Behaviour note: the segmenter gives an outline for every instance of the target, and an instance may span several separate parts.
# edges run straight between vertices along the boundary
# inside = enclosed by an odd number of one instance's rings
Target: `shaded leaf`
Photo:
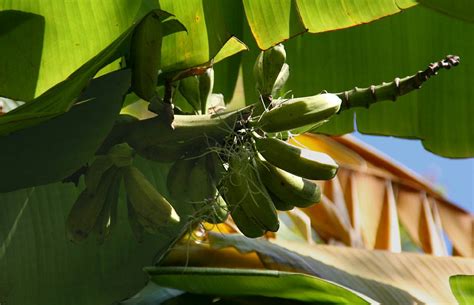
[[[0,60],[0,92],[0,96],[9,97],[20,100],[28,100],[34,98],[40,66],[44,35],[45,25],[44,17],[39,15],[35,14],[12,10],[0,11],[0,45],[2,46]]]
[[[474,3],[470,0],[459,0],[450,2],[442,0],[416,0],[421,4],[425,6],[447,15],[461,19],[471,22],[474,22]]]
[[[137,243],[128,224],[125,197],[125,193],[121,192],[118,210],[118,221],[107,240],[101,245],[92,237],[79,245],[68,241],[65,232],[65,221],[72,204],[82,188],[77,188],[70,184],[56,184],[0,194],[2,209],[0,215],[0,278],[0,300],[1,304],[18,305],[28,304],[45,305],[59,305],[63,304],[80,305],[105,305],[130,297],[146,284],[146,277],[141,270],[143,266],[152,264],[162,255],[181,233],[184,224],[166,228],[157,236],[145,235],[143,243]],[[143,171],[154,185],[161,191],[166,187],[166,178],[167,166],[138,160],[134,163]]]
[[[84,93],[79,98],[79,102],[69,112],[42,123],[34,127],[21,130],[0,138],[0,159],[4,162],[0,174],[0,192],[5,192],[32,186],[42,185],[62,180],[78,169],[91,159],[102,142],[112,128],[120,110],[124,96],[130,85],[130,70],[124,70],[119,72],[114,72],[94,80]]]

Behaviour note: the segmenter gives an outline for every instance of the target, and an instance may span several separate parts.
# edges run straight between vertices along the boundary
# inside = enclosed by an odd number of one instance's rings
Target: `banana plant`
[[[282,142],[291,134],[309,130],[332,133],[350,132],[348,125],[356,111],[361,125],[379,121],[353,108],[366,107],[372,113],[391,107],[378,102],[399,97],[415,90],[442,68],[451,68],[459,63],[458,56],[449,56],[406,78],[397,78],[399,66],[413,71],[426,61],[423,55],[413,56],[414,62],[406,65],[397,62],[385,71],[395,81],[363,88],[347,89],[359,84],[379,82],[371,73],[368,80],[359,74],[338,73],[332,82],[308,83],[306,79],[329,80],[329,71],[322,71],[320,79],[311,77],[315,72],[304,69],[297,60],[308,60],[307,45],[332,52],[331,47],[324,48],[305,36],[292,39],[287,46],[288,63],[280,42],[304,33],[317,33],[354,26],[407,10],[408,19],[415,24],[435,18],[446,20],[416,8],[413,1],[382,1],[375,4],[344,6],[317,1],[283,1],[271,4],[261,1],[120,1],[87,1],[39,3],[32,1],[0,2],[0,21],[2,25],[0,66],[2,70],[0,95],[26,103],[0,117],[1,154],[7,169],[0,174],[1,200],[7,211],[0,217],[1,231],[0,264],[5,271],[0,278],[0,301],[12,304],[51,304],[53,300],[64,303],[110,303],[127,297],[145,282],[145,277],[136,270],[159,260],[176,241],[205,218],[219,222],[230,212],[242,232],[252,238],[277,229],[276,206],[289,203],[268,190],[273,180],[265,184],[257,169],[264,160],[284,171],[285,182],[296,189],[309,185],[314,191],[307,196],[316,196],[317,188],[306,179],[331,179],[338,167],[329,156],[313,153]],[[431,99],[439,108],[408,100],[395,111],[412,116],[412,126],[405,127],[390,119],[380,129],[380,133],[425,139],[427,147],[443,155],[458,157],[472,156],[473,148],[464,105],[471,108],[466,92],[455,90],[457,105],[447,107],[443,101],[451,91],[429,88],[428,92],[444,97]],[[139,97],[147,101],[147,108],[158,115],[147,120],[119,114],[125,98],[135,102]],[[183,199],[172,195],[179,186],[168,181],[188,181],[189,172],[194,181],[207,181],[208,191],[197,194],[193,190]],[[348,42],[348,36],[368,37],[377,32],[377,22],[369,26],[341,31],[339,41]],[[231,104],[235,110],[223,110],[230,101],[235,88],[241,66],[246,97]],[[438,40],[434,52],[452,45],[464,55],[469,45]],[[37,279],[35,288],[26,292],[17,284],[32,275]],[[177,179],[171,163],[183,159],[191,160]],[[456,143],[443,132],[454,119],[458,122]],[[432,112],[440,122],[433,129],[423,123]],[[127,143],[125,160],[114,153],[123,143]],[[345,66],[341,56],[335,58],[335,67]],[[406,23],[400,16],[393,16],[393,23]],[[22,37],[32,37],[33,46],[24,43]],[[297,97],[286,98],[283,91],[288,89]],[[457,21],[449,21],[453,28],[465,26]],[[289,79],[289,66],[298,73]],[[100,159],[105,160],[106,166],[93,165]],[[166,210],[166,215],[158,215],[156,207]],[[102,265],[103,258],[111,258],[110,264]],[[44,270],[51,276],[41,281]],[[97,235],[97,244],[91,241],[91,235]],[[139,253],[135,239],[142,242]],[[126,192],[119,190],[123,179]],[[250,48],[246,55],[234,55]],[[93,282],[83,284],[87,278],[95,278]],[[462,32],[467,35],[471,29],[470,25]],[[50,227],[45,227],[45,219],[50,219]],[[77,288],[74,294],[69,293],[72,286]],[[245,193],[243,205],[239,193]],[[79,12],[82,18],[72,18]],[[466,69],[460,77],[469,75]],[[83,245],[71,244],[68,239]]]

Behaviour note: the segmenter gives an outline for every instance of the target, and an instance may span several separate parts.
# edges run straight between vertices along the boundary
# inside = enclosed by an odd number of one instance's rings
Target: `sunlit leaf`
[[[361,297],[342,287],[316,277],[303,274],[268,270],[213,268],[181,267],[148,267],[144,270],[150,275],[152,281],[159,285],[195,293],[222,296],[257,296],[276,297],[307,302],[314,304],[371,304]]]
[[[474,303],[474,275],[454,275],[449,278],[450,287],[459,305],[468,305]]]
[[[382,17],[398,13],[403,9],[416,5],[416,2],[411,0],[397,1],[391,0],[375,1],[365,0],[355,1],[303,0],[265,1],[255,1],[247,0],[243,2],[248,22],[254,37],[260,49],[266,49],[290,38],[308,31],[311,33],[330,31],[353,26],[373,21]]]

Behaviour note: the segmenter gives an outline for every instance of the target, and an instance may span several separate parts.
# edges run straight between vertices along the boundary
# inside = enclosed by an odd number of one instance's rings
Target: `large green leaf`
[[[448,282],[449,276],[456,274],[474,274],[474,263],[472,259],[448,257],[436,257],[422,254],[406,253],[391,253],[387,251],[377,251],[336,246],[318,245],[310,245],[306,243],[276,240],[272,243],[264,240],[248,239],[241,235],[212,234],[210,239],[212,247],[222,248],[231,246],[243,253],[257,252],[259,258],[266,268],[304,273],[317,276],[349,288],[383,304],[455,304],[455,300],[450,290]],[[218,254],[212,256],[218,257]]]
[[[322,91],[338,92],[355,87],[364,87],[412,74],[419,70],[425,69],[429,63],[439,60],[449,53],[461,56],[461,64],[450,71],[441,71],[439,75],[428,81],[420,90],[399,98],[395,103],[389,101],[375,104],[368,110],[359,108],[356,112],[357,129],[362,133],[386,135],[422,139],[425,148],[439,155],[450,157],[474,157],[474,129],[470,128],[471,122],[470,113],[474,112],[472,77],[474,69],[474,43],[470,38],[474,33],[474,25],[436,14],[422,7],[417,7],[400,14],[366,25],[335,32],[300,36],[286,43],[288,61],[292,70],[287,86],[295,96],[313,95]],[[334,118],[328,126],[324,126],[321,131],[336,134],[352,132],[354,127],[354,117],[345,113]],[[247,77],[251,72],[251,63],[243,67]],[[245,87],[246,91],[254,92],[254,88]]]
[[[42,123],[34,127],[21,130],[0,138],[0,158],[4,163],[0,172],[0,192],[5,192],[32,186],[41,185],[59,181],[73,173],[92,158],[104,139],[110,131],[121,109],[123,98],[130,86],[130,70],[123,70],[103,76],[92,81],[90,85],[80,97],[78,102],[69,112]]]
[[[1,47],[0,66],[0,96],[9,96],[24,100],[28,100],[34,98],[39,71],[43,45],[45,22],[44,17],[40,15],[10,10],[0,11],[0,43]]]
[[[0,118],[0,134],[6,134],[41,122],[64,112],[73,104],[77,96],[91,78],[105,65],[128,53],[130,37],[134,27],[131,23],[154,5],[144,5],[144,8],[138,7],[137,17],[132,17],[133,9],[122,13],[129,17],[118,20],[96,18],[94,14],[85,15],[83,20],[79,18],[72,18],[72,12],[68,15],[67,10],[72,8],[82,10],[92,10],[90,1],[70,3],[60,10],[55,5],[29,6],[24,3],[4,4],[4,7],[29,10],[44,14],[46,22],[45,42],[39,39],[31,49],[34,54],[27,53],[29,71],[34,72],[47,63],[49,51],[63,51],[66,55],[64,60],[75,63],[83,57],[73,52],[66,52],[68,43],[78,34],[95,42],[94,33],[103,33],[104,40],[112,41],[114,35],[107,32],[107,25],[104,29],[83,35],[83,23],[92,24],[100,28],[104,22],[116,22],[124,29],[120,36],[103,49],[99,49],[101,40],[90,46],[73,47],[75,50],[85,48],[84,53],[88,54],[90,49],[97,50],[97,54],[78,69],[66,79],[29,103]],[[239,28],[238,24],[228,29],[224,19],[218,13],[222,7],[198,0],[191,2],[162,1],[160,5],[170,9],[186,22],[190,33],[180,31],[164,37],[162,52],[162,71],[166,72],[184,69],[207,63],[214,58],[216,62],[246,49],[245,45],[232,36],[232,28]],[[17,15],[26,20],[42,20],[40,16],[22,13],[0,14],[0,23],[14,23],[6,29],[1,42],[8,46],[0,57],[7,63],[16,61],[14,51],[22,34],[26,36],[38,22],[25,22],[29,27],[17,25],[10,20]],[[5,92],[0,91],[0,95],[13,95],[8,90],[22,92],[18,85],[36,84],[36,79],[17,82],[9,77],[9,81],[3,88]],[[101,2],[101,6],[93,11],[104,9],[122,9],[130,4],[126,2]],[[17,66],[1,62],[6,76],[11,69],[11,75],[20,77]],[[48,28],[55,31],[51,39],[65,41],[66,46],[48,41]],[[48,71],[48,76],[56,74],[63,75],[62,71],[52,69]],[[44,78],[39,70],[38,84]],[[32,60],[38,57],[39,52],[41,56],[41,62]],[[54,64],[60,64],[60,59],[56,58]],[[230,81],[228,87],[233,89],[233,85]],[[201,11],[190,10],[190,6]],[[236,71],[235,63],[232,71]],[[30,73],[37,77],[38,73]],[[43,27],[38,26],[38,31]],[[22,97],[12,96],[17,99]],[[62,20],[64,24],[57,21]]]
[[[40,57],[40,61],[34,60],[21,66],[11,65],[6,66],[7,70],[2,70],[2,75],[7,75],[9,79],[8,86],[1,86],[0,95],[19,100],[28,100],[39,95],[67,77],[86,62],[95,56],[130,27],[134,21],[139,19],[154,7],[153,1],[106,0],[98,2],[93,0],[55,1],[28,1],[2,0],[0,4],[0,11],[14,10],[32,14],[44,20],[44,25],[29,29],[33,40],[30,40],[30,35],[17,36],[17,34],[27,34],[14,26],[8,29],[2,28],[8,34],[11,30],[12,35],[2,36],[2,46],[8,46],[0,48],[0,60],[2,68],[4,62],[22,62],[20,58],[33,58]],[[29,49],[23,48],[25,52],[13,51],[23,41],[28,41]],[[1,14],[0,19],[4,19],[5,15]]]
[[[199,294],[205,294],[221,296],[256,296],[275,297],[307,302],[311,304],[372,304],[361,297],[342,287],[316,277],[303,274],[269,270],[238,269],[220,268],[176,267],[148,267],[144,270],[150,275],[152,281],[159,285]]]
[[[470,22],[474,22],[474,3],[470,0],[444,1],[446,0],[416,0],[421,4],[447,15],[466,20]]]
[[[474,303],[474,275],[454,275],[449,278],[450,287],[459,304],[460,305],[466,305]]]
[[[349,1],[311,0],[256,1],[248,0],[243,0],[246,16],[254,37],[258,45],[262,49],[267,49],[276,44],[299,34],[306,32],[315,33],[335,30],[365,23],[390,15],[398,13],[403,9],[416,5],[416,1],[408,0],[397,1],[393,0],[373,1],[369,0]]]
[[[32,188],[0,195],[2,210],[0,214],[0,304],[19,305],[31,304],[40,305],[104,305],[130,297],[147,282],[141,267],[153,264],[155,260],[162,255],[180,234],[183,224],[171,227],[158,236],[145,236],[144,242],[140,244],[134,239],[128,223],[123,191],[119,205],[119,217],[117,225],[103,245],[98,245],[92,236],[83,244],[74,244],[67,240],[65,232],[65,220],[74,201],[81,189],[69,184],[56,184]],[[137,164],[152,182],[161,192],[166,186],[166,175],[168,167],[139,160]]]

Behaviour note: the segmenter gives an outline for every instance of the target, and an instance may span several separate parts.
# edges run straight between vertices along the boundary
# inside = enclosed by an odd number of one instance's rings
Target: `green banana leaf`
[[[474,156],[474,131],[471,127],[470,113],[474,112],[472,79],[474,63],[473,53],[474,47],[471,37],[474,33],[474,25],[437,14],[422,7],[417,7],[370,24],[334,32],[299,36],[285,43],[290,71],[290,77],[285,90],[292,90],[288,96],[302,96],[313,95],[325,90],[332,92],[339,92],[356,87],[366,87],[410,75],[427,68],[428,64],[441,59],[448,54],[455,54],[461,56],[461,64],[449,71],[442,71],[423,85],[420,90],[399,98],[396,102],[387,101],[376,104],[368,109],[356,109],[356,125],[359,132],[367,134],[389,135],[420,140],[426,149],[442,156],[467,158]],[[351,133],[354,129],[354,118],[353,111],[346,111],[336,117],[317,131],[332,134]],[[252,51],[243,57],[244,84],[247,101],[255,101],[256,97],[252,69],[256,54],[253,44],[247,43]]]
[[[474,22],[474,3],[470,0],[444,1],[446,0],[417,0],[420,4],[430,8],[447,15],[465,20],[470,22]]]
[[[416,5],[416,1],[408,0],[396,1],[392,0],[374,1],[345,1],[315,0],[317,1],[305,0],[261,1],[245,0],[243,1],[248,22],[259,48],[265,50],[278,43],[305,32],[315,33],[335,30],[353,26],[373,21],[382,17],[398,13],[403,9]]]
[[[474,303],[474,275],[454,275],[449,278],[449,283],[452,291],[457,300],[459,305],[468,305]]]
[[[148,267],[144,270],[149,274],[152,281],[161,286],[169,287],[194,293],[221,296],[256,296],[275,297],[306,302],[310,304],[371,304],[371,301],[340,286],[313,276],[303,274],[270,270],[237,269],[221,268],[177,267]]]
[[[271,243],[265,240],[249,239],[241,235],[228,235],[211,233],[210,238],[211,247],[218,248],[233,247],[243,253],[256,252],[259,258],[265,267],[271,269],[303,273],[316,276],[344,286],[362,294],[382,304],[455,304],[455,300],[450,290],[448,280],[450,276],[457,274],[474,274],[474,264],[472,259],[448,257],[436,257],[428,255],[411,253],[398,253],[333,246],[321,245],[310,245],[306,243],[277,240]]]
[[[126,203],[124,199],[125,195],[122,189],[117,225],[107,240],[100,246],[92,235],[85,243],[75,244],[66,239],[65,221],[71,207],[82,187],[77,188],[70,184],[57,183],[44,186],[0,194],[2,209],[0,216],[0,304],[19,305],[31,304],[40,305],[100,305],[109,304],[132,296],[145,285],[147,279],[141,268],[156,262],[182,232],[185,223],[170,227],[157,236],[146,235],[142,244],[136,241],[128,224]],[[161,192],[166,188],[166,175],[169,165],[159,165],[136,159],[136,164]]]
[[[0,36],[2,44],[7,46],[5,55],[0,53],[0,67],[6,66],[2,75],[9,75],[8,81],[4,87],[0,87],[0,96],[6,96],[16,99],[26,99],[32,95],[43,92],[40,81],[43,79],[41,71],[37,72],[38,68],[47,65],[48,51],[56,53],[66,50],[71,42],[76,44],[70,49],[81,50],[87,54],[91,48],[97,50],[97,55],[92,53],[93,58],[89,60],[64,81],[64,70],[47,69],[48,77],[57,74],[62,82],[53,87],[37,98],[5,116],[0,117],[0,134],[5,134],[34,125],[66,111],[72,104],[75,98],[86,85],[89,80],[103,67],[118,58],[127,54],[131,35],[136,24],[131,22],[140,18],[154,6],[146,4],[145,8],[133,6],[138,10],[137,14],[138,18],[133,17],[133,10],[122,12],[127,18],[112,21],[125,27],[116,39],[104,48],[100,50],[100,38],[95,42],[94,34],[98,32],[107,42],[117,37],[105,30],[86,29],[87,35],[83,35],[84,28],[80,22],[87,22],[88,26],[93,25],[99,28],[105,23],[109,24],[111,20],[95,18],[96,14],[87,14],[84,21],[76,17],[76,10],[83,11],[94,10],[99,16],[100,12],[92,8],[91,3],[84,1],[67,5],[59,8],[54,5],[33,5],[29,6],[24,3],[4,4],[1,9],[24,9],[38,14],[20,14],[23,19],[40,20],[35,22],[26,22],[29,27],[22,31],[22,27],[13,25],[5,28],[5,35]],[[163,47],[162,71],[167,72],[184,69],[209,62],[212,58],[217,62],[247,48],[232,35],[219,19],[207,17],[211,21],[205,22],[204,9],[212,11],[207,16],[216,15],[220,8],[212,6],[212,10],[201,6],[200,12],[186,10],[192,4],[188,1],[177,5],[172,1],[163,1],[161,5],[179,13],[189,26],[189,33],[177,30],[175,25],[172,29],[172,34],[164,36],[164,43],[170,47]],[[26,58],[41,56],[41,62],[37,61],[38,67],[29,67],[29,70],[35,69],[31,75],[40,75],[35,79],[28,79],[17,74],[19,67],[7,63],[15,61],[15,51],[18,55],[17,45],[18,35],[26,36],[30,32],[36,33],[39,38],[43,34],[36,32],[44,27],[32,28],[39,22],[45,20],[45,38],[39,46],[34,46],[30,49],[34,54],[27,53]],[[36,86],[36,92],[23,96],[13,96],[13,92],[22,92],[18,85]],[[19,14],[11,10],[5,10],[0,17],[0,24],[11,23],[12,18]],[[104,2],[101,9],[125,9],[128,5],[127,1],[119,3]],[[69,37],[71,35],[86,37],[97,44],[83,46]],[[72,56],[64,60],[81,64],[86,61],[77,61],[85,57],[74,52],[63,52]],[[23,78],[23,82],[18,83],[11,77],[16,75]],[[117,62],[107,70],[114,70],[120,67]],[[53,64],[58,65],[62,59],[56,56]],[[207,27],[219,29],[208,34]],[[53,31],[51,41],[47,39],[49,31]],[[57,40],[64,41],[64,45],[57,45]],[[65,17],[64,24],[57,21]],[[17,72],[10,75],[9,69]],[[200,6],[200,1],[194,1],[196,5]],[[75,20],[68,24],[69,19]],[[49,88],[47,83],[43,88]]]
[[[68,112],[31,128],[24,129],[6,136],[0,137],[0,158],[4,163],[0,172],[0,192],[7,192],[23,188],[51,183],[62,180],[72,174],[91,159],[110,131],[121,109],[123,98],[130,86],[130,70],[116,71],[93,80],[90,85],[79,98],[78,103]]]

